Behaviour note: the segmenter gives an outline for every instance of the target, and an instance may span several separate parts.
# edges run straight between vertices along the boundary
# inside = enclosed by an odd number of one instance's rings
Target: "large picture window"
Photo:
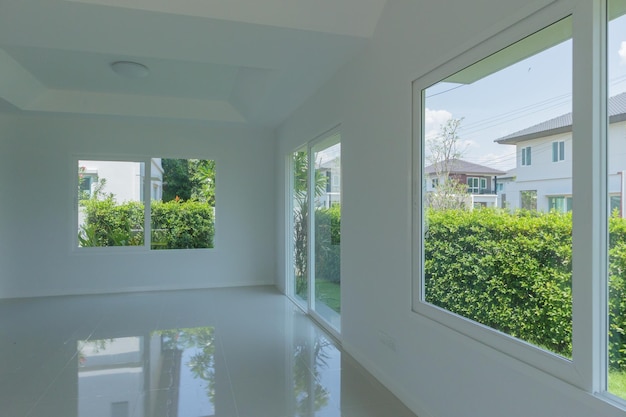
[[[144,247],[154,249],[187,249],[210,248],[214,247],[215,193],[215,162],[211,160],[153,158],[144,161],[78,160],[77,215],[77,244],[78,248],[127,246]]]
[[[420,247],[417,281],[416,310],[466,329],[473,322],[476,328],[488,328],[565,359],[572,357],[572,215],[565,211],[550,210],[549,194],[572,195],[572,165],[552,164],[554,138],[571,128],[572,96],[572,59],[571,18],[566,18],[450,75],[437,79],[431,74],[414,82],[420,134],[416,138],[421,182],[416,249]],[[433,177],[440,178],[438,187],[432,190],[426,189]],[[501,188],[498,193],[487,185],[487,179]]]

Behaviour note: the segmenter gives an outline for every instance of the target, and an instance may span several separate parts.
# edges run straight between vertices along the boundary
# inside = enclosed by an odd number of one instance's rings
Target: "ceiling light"
[[[111,63],[111,69],[119,75],[128,78],[142,78],[146,77],[149,73],[148,67],[142,64],[136,62],[128,61],[118,61]]]

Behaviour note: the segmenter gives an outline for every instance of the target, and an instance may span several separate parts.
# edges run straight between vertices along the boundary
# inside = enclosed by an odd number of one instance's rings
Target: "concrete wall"
[[[275,274],[274,185],[274,137],[272,131],[219,126],[211,127],[162,121],[94,118],[90,119],[65,116],[20,116],[4,114],[0,119],[0,298],[55,295],[118,292],[142,290],[196,288],[273,283]],[[127,248],[82,251],[73,247],[76,224],[75,196],[76,159],[116,157],[160,157],[214,159],[216,163],[216,225],[215,248],[203,250],[138,251]]]

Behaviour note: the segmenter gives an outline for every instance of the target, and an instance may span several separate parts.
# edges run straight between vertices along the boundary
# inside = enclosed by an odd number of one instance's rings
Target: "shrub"
[[[214,235],[214,220],[213,207],[205,203],[194,201],[187,201],[183,202],[174,200],[167,202],[151,202],[152,238],[152,249],[179,249],[202,248],[212,248]]]
[[[319,209],[315,211],[315,223],[316,227],[315,234],[315,274],[316,278],[331,281],[329,282],[340,283],[340,235],[341,209],[339,205],[335,205],[328,209]]]
[[[130,202],[117,205],[113,197],[110,196],[103,200],[92,199],[80,201],[85,215],[85,222],[79,234],[79,241],[82,246],[134,246],[143,245],[144,239],[144,205],[139,202]]]
[[[609,221],[609,333],[609,366],[613,369],[626,370],[626,220],[613,215]]]
[[[523,212],[512,214],[501,211],[483,209],[470,211],[460,210],[427,211],[427,229],[424,241],[425,261],[425,293],[426,301],[460,315],[565,356],[571,356],[571,214]]]
[[[528,212],[509,213],[495,210],[445,210],[427,212],[427,229],[424,242],[425,260],[425,289],[426,301],[460,315],[565,356],[571,356],[571,214]],[[626,370],[626,220],[613,215],[609,221],[609,368],[617,370]]]
[[[164,203],[153,201],[151,205],[152,235],[151,248],[156,249],[172,249],[209,248],[213,247],[214,229],[214,220],[213,207],[205,203],[194,201],[172,201]],[[144,205],[139,202],[128,202],[119,204],[110,196],[103,200],[91,199],[80,202],[86,218],[79,234],[80,246],[131,246],[144,245]]]

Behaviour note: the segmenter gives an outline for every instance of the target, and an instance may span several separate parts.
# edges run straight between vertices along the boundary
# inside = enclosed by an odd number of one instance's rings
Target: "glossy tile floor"
[[[353,417],[407,417],[414,416],[392,395],[338,348],[332,339],[288,300],[269,286],[198,291],[184,291],[0,301],[0,416],[5,417],[209,417],[290,417],[294,416]]]

